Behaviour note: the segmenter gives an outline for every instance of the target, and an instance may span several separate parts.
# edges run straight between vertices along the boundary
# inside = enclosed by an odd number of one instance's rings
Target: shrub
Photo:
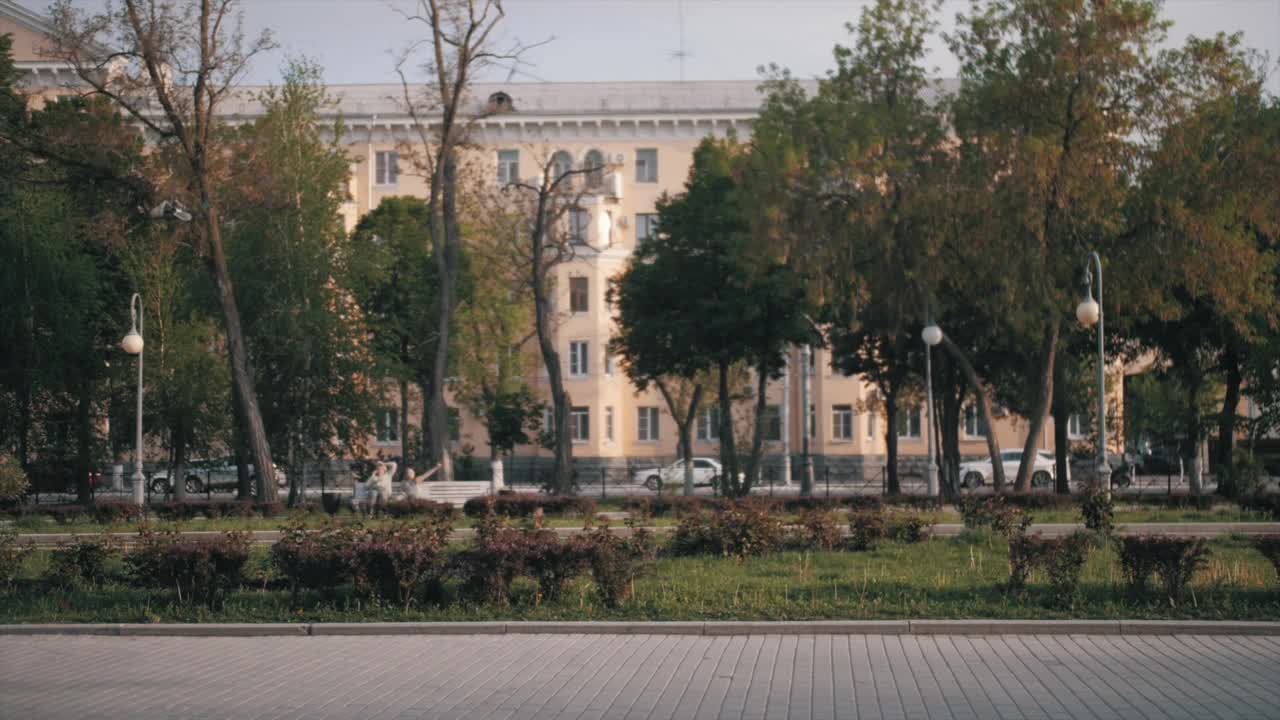
[[[1007,504],[1005,494],[985,498],[969,497],[958,500],[956,504],[962,515],[965,527],[973,529],[987,528],[1010,539],[1024,534],[1032,522],[1032,516],[1019,506]]]
[[[586,557],[598,592],[607,608],[616,608],[631,595],[635,579],[647,566],[653,556],[652,539],[648,531],[632,524],[630,537],[623,538],[611,532],[607,524],[602,525],[580,537],[579,542],[586,550]]]
[[[135,582],[143,586],[159,589],[176,589],[179,601],[198,602],[213,608],[222,604],[227,594],[240,584],[242,570],[249,555],[249,539],[246,533],[232,532],[222,533],[212,539],[187,539],[176,533],[155,533],[144,529],[137,546],[126,558]]]
[[[1080,507],[1080,511],[1087,529],[1103,537],[1110,537],[1114,531],[1114,503],[1109,494],[1097,488],[1091,488],[1084,496]]]
[[[1280,535],[1255,536],[1252,540],[1253,546],[1267,558],[1273,565],[1278,575],[1280,575]]]
[[[109,535],[96,539],[85,539],[75,538],[72,543],[58,547],[51,554],[50,579],[57,584],[75,587],[83,585],[95,587],[101,584],[106,577],[106,564],[108,560],[119,553],[119,546]]]
[[[0,528],[0,587],[9,587],[16,577],[27,555],[30,551],[30,547],[20,544],[18,535],[14,530],[7,528]]]
[[[1120,560],[1130,589],[1136,592],[1144,591],[1147,587],[1147,580],[1153,571],[1160,579],[1163,591],[1172,603],[1180,600],[1184,597],[1196,570],[1206,563],[1209,552],[1206,541],[1201,538],[1178,538],[1160,535],[1146,535],[1120,538]]]
[[[292,603],[296,605],[298,595],[301,590],[331,590],[352,577],[354,562],[354,545],[361,530],[357,527],[331,525],[317,529],[307,529],[299,521],[282,528],[282,538],[271,547],[271,563],[288,584]]]
[[[850,549],[857,551],[874,550],[879,541],[887,536],[888,529],[885,515],[883,511],[878,508],[873,510],[858,510],[851,513],[849,525],[850,529],[849,544]]]
[[[513,493],[469,499],[464,505],[463,512],[467,517],[478,518],[487,514],[492,500],[492,512],[500,516],[524,518],[533,515],[536,509],[541,508],[544,513],[552,515],[575,515],[585,517],[594,516],[596,509],[596,502],[590,498],[569,495],[565,496],[544,495],[535,493]]]
[[[426,521],[415,524],[402,523],[390,527],[368,530],[358,536],[352,546],[353,576],[357,593],[366,597],[376,597],[391,601],[407,610],[421,589],[438,580],[445,563],[445,548],[451,528],[447,522],[441,523]]]
[[[802,510],[798,519],[798,526],[795,532],[796,544],[803,548],[817,550],[830,550],[840,544],[842,536],[839,520],[835,514],[828,510]]]
[[[1218,470],[1218,480],[1220,493],[1233,497],[1239,497],[1252,495],[1265,485],[1268,478],[1268,473],[1262,459],[1250,453],[1238,449],[1235,453],[1231,464]]]
[[[1257,512],[1265,514],[1274,520],[1280,520],[1280,495],[1258,493],[1241,498],[1237,501],[1242,511],[1251,512]]]
[[[723,500],[712,498],[661,495],[653,497],[642,496],[626,498],[623,504],[623,508],[633,513],[645,509],[651,517],[665,517],[673,514],[680,515],[690,512],[712,509],[722,507],[726,504]]]
[[[1013,537],[1009,543],[1009,579],[1007,589],[1013,595],[1025,591],[1030,574],[1037,569],[1044,571],[1048,578],[1055,603],[1069,605],[1076,594],[1090,546],[1090,537],[1081,530],[1071,535],[1057,538],[1046,538],[1038,534],[1028,536],[1024,534]]]
[[[542,598],[553,601],[560,598],[568,584],[587,570],[590,562],[590,547],[577,536],[563,541],[554,531],[540,529],[522,532],[523,542],[519,549],[522,556],[522,574],[527,574],[537,582]]]
[[[26,494],[30,486],[27,476],[17,459],[7,454],[0,454],[0,502],[10,502],[19,500]]]
[[[91,506],[91,513],[95,521],[102,523],[113,523],[125,521],[134,521],[141,520],[144,516],[144,507],[128,502],[106,501],[96,503]]]
[[[742,559],[749,556],[761,555],[778,550],[784,538],[783,526],[779,518],[771,514],[769,504],[747,499],[723,505],[709,513],[695,511],[684,514],[680,519],[672,543],[672,550],[678,554],[715,554]]]
[[[886,536],[895,541],[912,544],[922,542],[932,537],[933,529],[935,522],[932,517],[927,517],[917,513],[895,513],[888,517]]]
[[[452,522],[456,516],[456,509],[450,504],[421,499],[411,499],[389,502],[383,506],[383,512],[388,516],[394,518],[407,518],[423,516],[434,522]]]

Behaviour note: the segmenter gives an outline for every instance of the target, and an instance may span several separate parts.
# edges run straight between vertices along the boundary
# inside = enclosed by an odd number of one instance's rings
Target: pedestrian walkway
[[[410,718],[638,718],[791,718],[1091,718],[1275,718],[1280,711],[1280,637],[1170,636],[1000,635],[993,636],[771,635],[565,635],[204,638],[162,637],[0,636],[0,717],[36,720],[44,718],[304,718],[308,720]]]

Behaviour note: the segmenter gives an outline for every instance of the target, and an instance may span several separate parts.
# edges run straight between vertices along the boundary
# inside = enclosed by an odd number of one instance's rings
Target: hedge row
[[[794,513],[810,510],[876,510],[888,507],[899,507],[925,511],[941,509],[941,502],[937,499],[918,496],[902,495],[890,496],[851,495],[847,496],[772,497],[752,496],[748,499],[757,507],[773,512]],[[623,503],[625,510],[657,517],[683,514],[687,512],[724,510],[742,501],[720,498],[673,496],[628,496]]]
[[[463,511],[466,516],[473,518],[484,517],[488,512],[491,504],[494,513],[500,516],[512,518],[524,518],[533,516],[539,508],[545,515],[572,515],[586,517],[594,516],[598,507],[594,499],[578,496],[550,496],[533,493],[501,493],[495,496],[472,498],[464,503]]]

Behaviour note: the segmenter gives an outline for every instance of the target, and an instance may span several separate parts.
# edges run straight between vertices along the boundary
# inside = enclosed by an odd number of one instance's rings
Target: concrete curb
[[[541,635],[545,634],[745,636],[754,635],[1064,635],[1150,636],[1155,635],[1227,635],[1280,636],[1280,622],[1216,621],[1077,620],[894,620],[886,621],[833,621],[583,622],[431,622],[210,624],[56,624],[0,625],[0,636],[89,635],[132,637],[258,637],[456,635]]]

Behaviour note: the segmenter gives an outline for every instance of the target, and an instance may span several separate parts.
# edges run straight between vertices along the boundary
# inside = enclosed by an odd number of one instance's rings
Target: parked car
[[[30,482],[29,492],[54,492],[73,493],[77,492],[76,473],[77,462],[73,460],[48,460],[30,463],[26,469],[26,473]],[[109,479],[105,480],[99,470],[90,468],[89,483],[91,488],[98,489],[109,483]]]
[[[223,458],[191,461],[186,468],[186,492],[191,493],[200,493],[205,491],[206,482],[213,489],[234,488],[238,481],[238,474],[234,458]],[[152,474],[149,484],[153,494],[166,494],[171,492],[170,469],[164,469]],[[275,465],[275,475],[278,487],[288,487],[287,475]],[[250,465],[252,488],[256,488],[257,475],[252,465]]]
[[[959,468],[962,488],[973,489],[992,481],[993,475],[993,468],[989,458],[962,463]],[[1032,487],[1050,487],[1055,483],[1055,460],[1052,454],[1046,451],[1038,451],[1035,456],[1031,477]],[[1001,460],[1006,480],[1012,482],[1016,476],[1022,457],[1022,450],[1007,450],[1001,452]]]
[[[633,473],[632,479],[634,483],[644,485],[647,489],[657,492],[666,484],[682,484],[684,480],[684,464],[682,460],[678,460],[666,466],[639,470]],[[721,472],[721,466],[719,462],[710,458],[700,457],[692,458],[694,481],[695,485],[714,485],[719,479]]]

